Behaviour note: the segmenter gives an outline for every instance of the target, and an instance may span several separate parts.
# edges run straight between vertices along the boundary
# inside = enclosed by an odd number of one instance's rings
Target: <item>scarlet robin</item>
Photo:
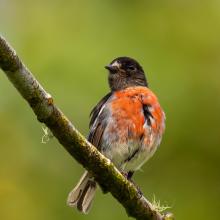
[[[120,57],[113,60],[110,64],[105,67],[109,72],[108,79],[111,91],[101,99],[99,103],[95,106],[91,112],[90,131],[88,140],[95,146],[108,158],[109,158],[120,171],[127,174],[127,178],[130,179],[135,171],[139,169],[155,152],[161,140],[165,127],[165,115],[160,105],[156,96],[148,87],[148,83],[143,69],[137,61],[128,57]],[[80,211],[84,213],[88,213],[92,203],[95,193],[97,184],[92,176],[89,172],[85,171],[75,188],[69,194],[67,204],[72,207],[76,207]]]

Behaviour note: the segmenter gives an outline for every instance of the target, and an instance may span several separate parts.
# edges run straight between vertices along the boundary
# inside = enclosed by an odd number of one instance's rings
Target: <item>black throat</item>
[[[125,89],[129,87],[140,86],[148,87],[148,84],[145,76],[144,73],[140,73],[142,74],[127,76],[129,75],[121,74],[109,74],[108,80],[111,91],[116,91]]]

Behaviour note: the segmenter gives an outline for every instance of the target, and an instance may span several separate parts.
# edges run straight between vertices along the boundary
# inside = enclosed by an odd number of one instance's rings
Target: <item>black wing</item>
[[[104,119],[105,115],[101,114],[100,113],[99,115],[100,111],[110,97],[111,97],[112,93],[111,92],[109,93],[101,99],[99,103],[93,108],[90,114],[91,119],[90,122],[89,127],[90,125],[90,132],[88,137],[88,141],[90,142],[99,149],[100,149],[100,145],[103,133],[106,126],[105,122],[104,124]],[[97,118],[98,116],[98,120],[96,120]]]
[[[109,93],[101,99],[97,105],[93,108],[90,114],[91,119],[89,125],[90,129],[91,128],[97,117],[102,107],[110,97],[112,94],[111,92]]]

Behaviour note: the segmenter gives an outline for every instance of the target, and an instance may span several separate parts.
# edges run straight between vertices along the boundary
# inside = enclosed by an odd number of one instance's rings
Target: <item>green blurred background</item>
[[[46,89],[54,98],[56,103],[84,135],[88,134],[89,113],[91,109],[108,90],[107,79],[107,72],[103,67],[115,57],[125,55],[136,58],[143,66],[147,75],[151,88],[158,96],[167,116],[166,131],[161,146],[155,155],[143,168],[143,172],[137,172],[134,178],[150,201],[155,196],[164,205],[170,206],[177,219],[190,220],[219,219],[220,197],[220,74],[220,1],[216,0],[202,1],[197,0],[139,1],[124,0],[60,1],[0,0],[0,32],[13,46],[24,62]],[[92,219],[128,219],[124,209],[110,194],[103,195],[99,189],[93,207],[89,215],[85,216],[66,206],[66,196],[82,174],[83,168],[74,160],[67,153],[53,137],[47,144],[40,143],[43,133],[41,124],[37,122],[31,110],[10,83],[1,71],[0,79],[0,220],[50,220],[73,219],[81,220]]]

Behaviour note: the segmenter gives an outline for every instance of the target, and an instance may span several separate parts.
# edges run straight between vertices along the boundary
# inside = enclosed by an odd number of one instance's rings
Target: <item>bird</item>
[[[156,95],[149,89],[148,82],[142,67],[135,59],[124,56],[115,59],[105,67],[108,71],[108,80],[110,92],[102,98],[90,113],[90,117],[88,141],[91,143],[118,168],[118,170],[126,176],[130,181],[135,171],[139,170],[144,163],[154,154],[161,141],[165,128],[165,114],[160,104]],[[96,192],[97,184],[90,172],[85,171],[75,188],[69,194],[67,200],[67,205],[78,209],[82,213],[87,214],[91,208],[92,202]]]

